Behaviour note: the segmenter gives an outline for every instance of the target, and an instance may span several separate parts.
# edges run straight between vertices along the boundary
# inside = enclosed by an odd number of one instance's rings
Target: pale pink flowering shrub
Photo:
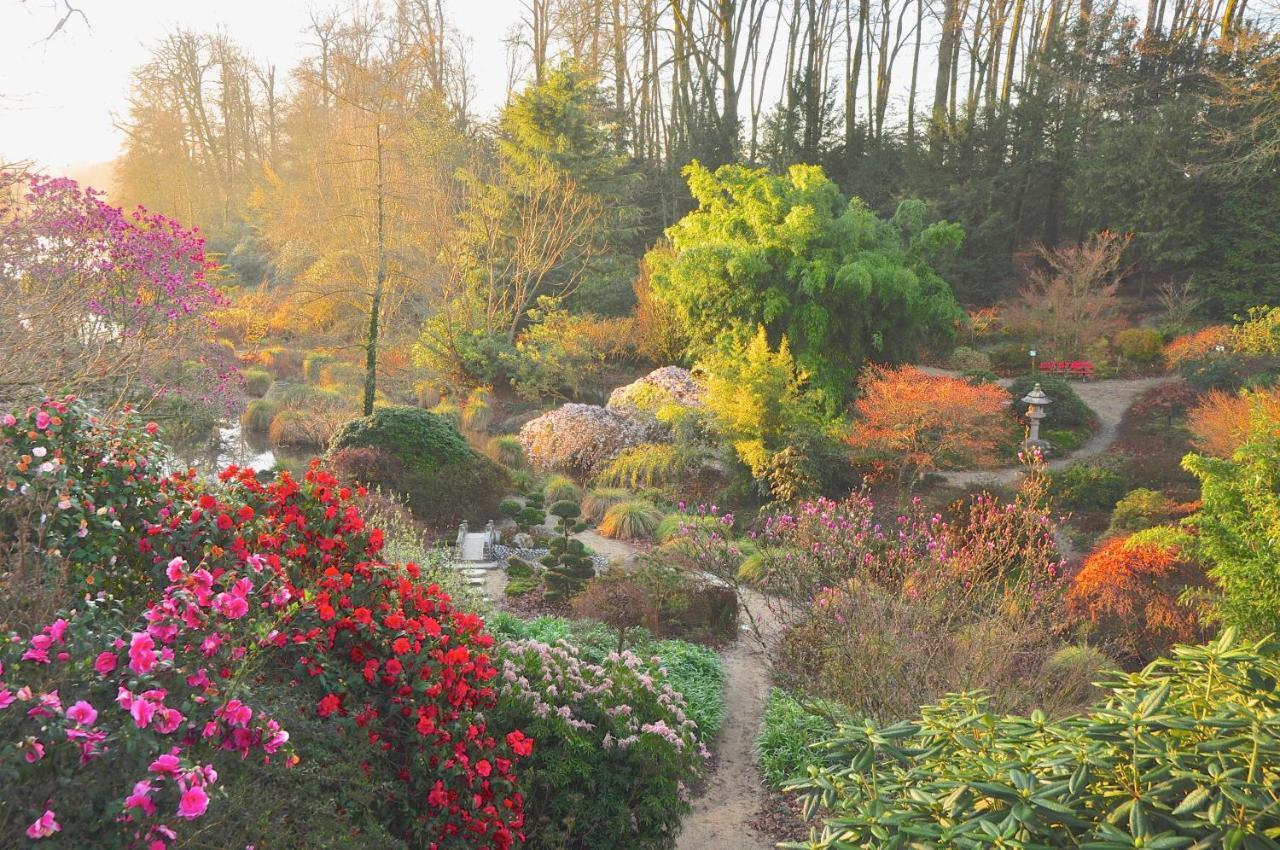
[[[527,422],[519,431],[518,438],[531,465],[540,470],[561,472],[582,479],[589,478],[594,472],[623,451],[647,441],[648,429],[636,420],[599,406],[580,404],[567,404]]]
[[[673,689],[656,658],[644,659],[629,651],[610,653],[598,664],[585,659],[578,648],[564,641],[551,645],[533,639],[503,641],[498,707],[493,717],[502,725],[515,725],[537,738],[539,745],[522,767],[521,784],[528,815],[525,848],[543,850],[573,846],[605,850],[655,850],[672,846],[682,816],[689,811],[687,789],[702,775],[708,755],[699,726],[690,716],[685,697]]]

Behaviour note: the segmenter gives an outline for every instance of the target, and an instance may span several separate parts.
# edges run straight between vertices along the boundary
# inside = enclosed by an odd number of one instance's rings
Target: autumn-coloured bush
[[[923,473],[934,468],[949,469],[995,464],[1000,447],[1017,442],[1006,412],[1010,396],[999,386],[970,384],[962,379],[933,375],[909,366],[896,369],[873,367],[865,372],[859,384],[860,394],[856,404],[857,417],[848,443],[869,458],[895,467],[903,481],[913,482]]]
[[[1204,588],[1206,581],[1202,568],[1185,554],[1185,548],[1169,535],[1154,535],[1149,532],[1135,537],[1121,537],[1105,542],[1089,556],[1073,578],[1067,597],[1069,612],[1086,625],[1090,639],[1112,647],[1130,660],[1146,662],[1167,651],[1173,644],[1198,640],[1202,633],[1195,609],[1179,602],[1179,595],[1188,587]]]
[[[1192,445],[1201,453],[1220,458],[1230,458],[1248,436],[1251,411],[1257,409],[1275,419],[1280,419],[1280,388],[1229,393],[1218,390],[1209,391],[1189,413],[1188,426],[1192,434]]]
[[[1117,290],[1127,271],[1123,263],[1123,255],[1131,239],[1131,235],[1102,230],[1083,243],[1058,247],[1038,246],[1036,250],[1037,264],[1029,272],[1029,282],[1009,311],[1009,324],[1044,342],[1057,357],[1076,359],[1090,343],[1106,334],[1119,320],[1120,305]]]
[[[584,480],[626,449],[645,442],[645,428],[630,418],[598,406],[578,404],[566,404],[560,408],[531,420],[520,429],[519,438],[530,464],[537,470],[561,472]]]
[[[259,366],[269,372],[277,379],[296,379],[302,376],[303,356],[300,352],[279,346],[274,346],[259,351],[256,356],[256,361]]]
[[[1224,348],[1229,344],[1230,327],[1226,325],[1211,325],[1195,332],[1177,337],[1166,345],[1163,352],[1166,364],[1171,371],[1179,369],[1188,361],[1199,360],[1218,350],[1220,346]]]

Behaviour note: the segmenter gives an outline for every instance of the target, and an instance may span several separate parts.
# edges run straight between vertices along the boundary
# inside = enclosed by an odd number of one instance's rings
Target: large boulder
[[[604,464],[626,449],[646,442],[649,429],[635,419],[600,406],[570,403],[527,422],[518,433],[519,440],[531,465],[537,470],[560,472],[582,480],[587,479]]]
[[[336,470],[368,486],[376,486],[402,495],[415,516],[440,530],[466,520],[481,522],[497,517],[500,500],[510,490],[506,472],[496,463],[472,449],[453,424],[445,418],[418,407],[379,407],[372,415],[347,422],[332,439],[326,458]]]

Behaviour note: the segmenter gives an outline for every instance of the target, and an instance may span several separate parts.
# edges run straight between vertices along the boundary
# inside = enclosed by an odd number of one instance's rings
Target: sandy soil
[[[764,712],[769,686],[767,660],[763,650],[753,636],[744,632],[735,643],[721,652],[726,675],[725,690],[726,712],[719,737],[714,747],[717,757],[715,769],[702,786],[700,795],[693,801],[693,811],[685,818],[675,850],[768,850],[775,845],[770,838],[756,831],[750,824],[757,816],[764,800],[763,782],[756,763],[754,749]],[[762,606],[753,605],[752,610],[760,618]]]

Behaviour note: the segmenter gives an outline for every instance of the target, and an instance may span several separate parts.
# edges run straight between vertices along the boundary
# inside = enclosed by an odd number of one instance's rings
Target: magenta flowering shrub
[[[689,788],[703,772],[708,754],[684,697],[670,686],[657,658],[643,659],[629,651],[608,654],[598,665],[583,658],[578,649],[562,640],[553,645],[527,639],[501,643],[500,700],[494,716],[500,723],[524,729],[539,741],[538,750],[522,765],[521,788],[526,800],[526,846],[532,850],[570,848],[585,850],[644,850],[674,846],[681,817],[689,811]]]
[[[669,547],[693,568],[733,582],[736,576],[767,592],[761,598],[782,630],[773,658],[775,678],[790,688],[844,703],[856,711],[887,720],[909,715],[922,701],[948,692],[985,688],[996,694],[996,702],[1014,709],[1042,697],[1053,684],[1042,668],[1060,645],[1065,568],[1053,538],[1053,522],[1035,501],[1037,482],[1009,503],[982,494],[944,518],[915,500],[899,512],[884,511],[867,494],[855,494],[843,501],[816,499],[764,515],[745,541],[733,538],[731,520],[704,507],[687,514]]]
[[[46,390],[72,391],[111,406],[135,398],[174,393],[205,403],[228,403],[240,380],[231,359],[208,343],[214,329],[213,311],[226,303],[209,277],[214,265],[205,255],[201,235],[164,216],[141,208],[128,212],[103,202],[102,193],[81,187],[73,180],[34,174],[4,173],[0,175],[0,266],[9,280],[22,282],[0,290],[0,367],[8,384],[36,397]]]
[[[6,847],[22,846],[24,837],[66,847],[167,847],[205,814],[219,779],[219,768],[229,760],[252,758],[284,763],[288,732],[253,700],[248,674],[270,643],[264,640],[264,625],[288,611],[293,601],[286,582],[260,559],[247,562],[243,570],[219,570],[217,575],[174,557],[165,568],[169,583],[139,621],[130,623],[105,594],[87,600],[25,640],[13,635],[0,649],[0,740],[10,744],[0,749],[0,837]]]

